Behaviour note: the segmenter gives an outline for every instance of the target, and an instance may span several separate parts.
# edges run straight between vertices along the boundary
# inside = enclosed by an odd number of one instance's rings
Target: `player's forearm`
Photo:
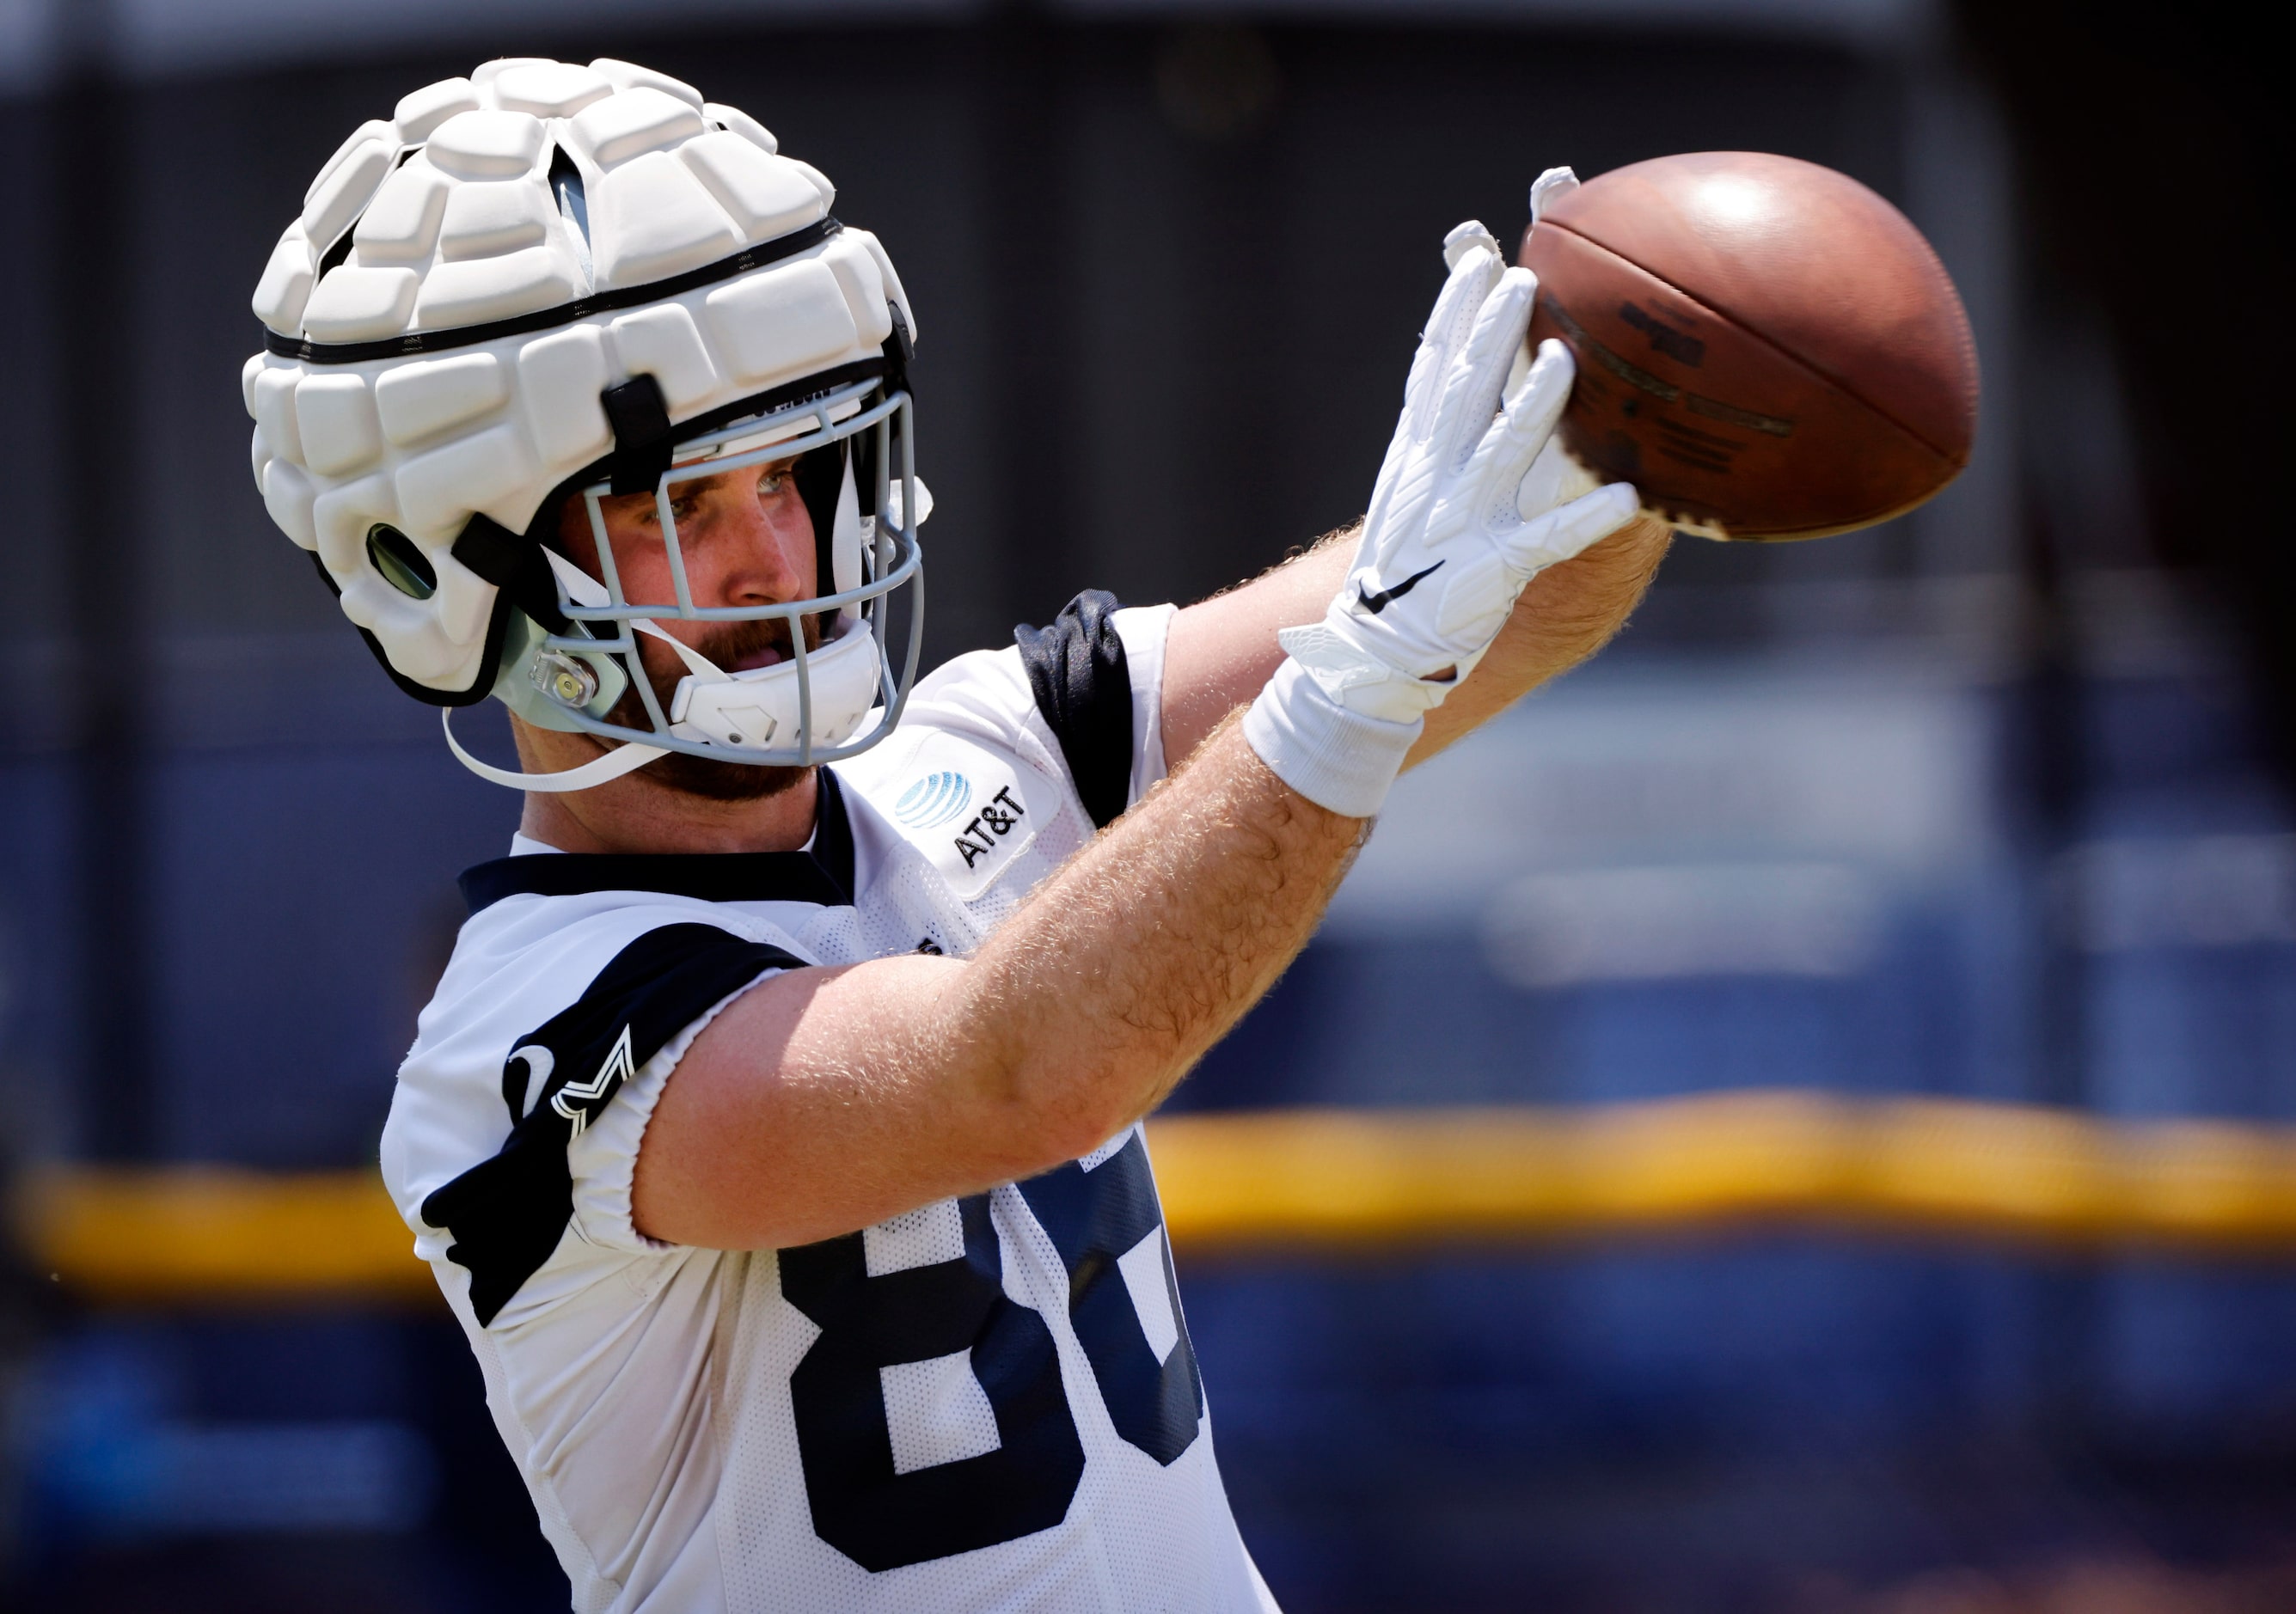
[[[1074,1157],[1155,1106],[1193,1063],[1260,997],[1309,938],[1367,825],[1309,803],[1273,775],[1231,721],[1215,733],[1182,771],[1048,881],[985,946],[943,1004],[950,1041],[976,1049],[975,1082],[1027,1119],[1043,1166]]]
[[[1276,636],[1281,628],[1311,621],[1320,615],[1344,578],[1361,529],[1359,521],[1329,534],[1307,551],[1237,587],[1186,607],[1175,616],[1167,637],[1160,725],[1167,760],[1176,771],[1216,727],[1259,692],[1284,658]]]
[[[736,1000],[694,1040],[662,1094],[649,1125],[632,1187],[636,1225],[664,1241],[722,1248],[781,1247],[840,1234],[939,1199],[1032,1175],[1086,1151],[1153,1105],[1264,992],[1308,939],[1366,825],[1306,802],[1268,772],[1231,723],[1176,776],[1046,882],[970,962],[914,955],[777,975]]]

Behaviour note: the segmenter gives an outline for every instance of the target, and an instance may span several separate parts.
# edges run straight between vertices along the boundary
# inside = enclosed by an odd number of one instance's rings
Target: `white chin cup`
[[[671,702],[671,735],[708,745],[754,750],[793,745],[801,727],[798,668],[794,660],[713,677],[691,673],[680,682]],[[845,618],[837,637],[806,658],[812,707],[812,747],[816,751],[841,744],[856,733],[878,701],[880,661],[871,627],[865,619]]]

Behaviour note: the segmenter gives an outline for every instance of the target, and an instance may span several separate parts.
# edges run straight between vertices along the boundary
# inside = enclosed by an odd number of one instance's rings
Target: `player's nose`
[[[791,499],[769,504],[753,498],[730,499],[719,518],[723,526],[712,548],[723,561],[717,591],[725,605],[777,604],[811,596],[813,540],[810,522],[801,501]]]

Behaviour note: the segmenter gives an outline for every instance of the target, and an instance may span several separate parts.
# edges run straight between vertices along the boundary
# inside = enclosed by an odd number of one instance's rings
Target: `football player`
[[[1550,441],[1573,377],[1563,348],[1524,348],[1534,285],[1479,225],[1459,227],[1362,527],[1204,604],[1122,610],[1103,594],[914,683],[924,519],[907,369],[919,328],[883,246],[832,216],[832,185],[744,113],[628,62],[512,60],[418,90],[354,133],[318,176],[253,299],[268,335],[244,373],[261,494],[401,689],[451,715],[491,697],[510,709],[521,769],[469,766],[527,795],[510,855],[463,875],[469,917],[401,1071],[381,1153],[387,1183],[481,1364],[492,1412],[583,1610],[1272,1609],[1226,1503],[1140,1123],[1306,943],[1396,774],[1595,649],[1624,618],[1665,546],[1627,487],[1597,487]]]

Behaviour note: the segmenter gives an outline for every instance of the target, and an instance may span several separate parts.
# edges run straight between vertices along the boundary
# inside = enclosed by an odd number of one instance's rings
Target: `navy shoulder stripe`
[[[779,947],[742,939],[713,925],[685,922],[652,930],[622,949],[573,1004],[516,1043],[502,1068],[501,1090],[511,1124],[508,1137],[497,1152],[427,1196],[421,1208],[423,1220],[455,1235],[447,1257],[471,1272],[472,1307],[481,1326],[489,1323],[557,1248],[573,1211],[568,1145],[608,1104],[636,1071],[711,1006],[771,969],[804,968],[804,962]],[[529,1110],[526,1094],[538,1076],[541,1086]],[[531,857],[516,861],[550,863],[558,858]]]
[[[795,901],[830,906],[852,905],[856,851],[848,811],[836,774],[825,766],[817,771],[820,794],[814,848],[809,851],[730,854],[566,854],[506,856],[472,866],[457,881],[470,914],[516,895],[570,896],[610,890],[655,892],[712,901]]]
[[[1111,619],[1119,603],[1106,591],[1090,590],[1078,594],[1048,627],[1017,627],[1014,635],[1039,712],[1057,739],[1080,799],[1096,827],[1106,827],[1129,805],[1133,725],[1131,686],[1126,652]]]

